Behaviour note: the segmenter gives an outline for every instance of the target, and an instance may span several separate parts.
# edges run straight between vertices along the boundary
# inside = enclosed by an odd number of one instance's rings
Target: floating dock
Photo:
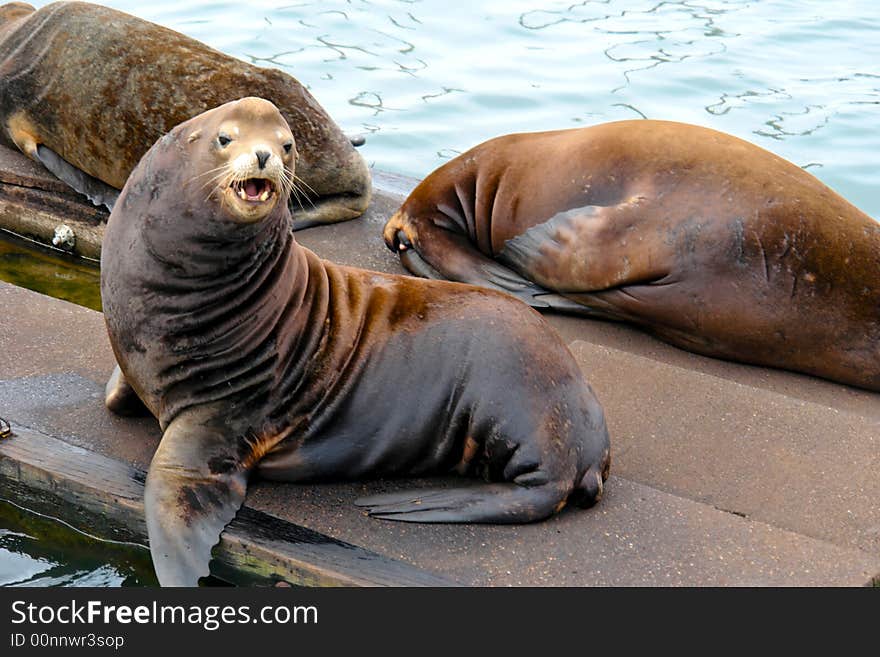
[[[450,478],[299,485],[252,481],[246,504],[215,549],[211,572],[232,583],[323,585],[638,586],[666,585],[715,586],[860,586],[880,583],[880,395],[796,374],[714,360],[681,351],[628,326],[557,315],[545,315],[570,348],[604,406],[612,439],[612,472],[603,501],[590,511],[568,510],[545,522],[525,526],[421,525],[372,520],[352,502],[364,495],[408,487],[446,485]],[[103,386],[114,365],[102,314],[0,282],[0,416],[10,421],[14,434],[0,441],[0,496],[89,530],[98,518],[107,538],[146,543],[142,497],[144,475],[161,435],[155,420],[114,417],[103,408]],[[77,254],[97,259],[106,214],[82,201],[22,156],[0,147],[0,226],[48,244],[58,223],[74,228]],[[405,273],[381,240],[381,228],[415,181],[376,173],[374,202],[366,215],[354,221],[297,232],[296,239],[326,259],[376,270]]]

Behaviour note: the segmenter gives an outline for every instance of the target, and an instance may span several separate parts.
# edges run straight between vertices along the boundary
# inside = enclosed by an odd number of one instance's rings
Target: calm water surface
[[[184,32],[219,49],[257,64],[282,68],[305,84],[345,130],[369,136],[361,152],[378,168],[421,177],[452,156],[492,136],[512,132],[564,128],[639,117],[685,121],[713,127],[747,139],[804,166],[872,216],[880,215],[880,2],[855,0],[831,3],[784,0],[662,2],[658,0],[588,0],[581,3],[527,0],[489,0],[469,2],[379,0],[248,2],[111,1],[109,5]]]
[[[377,168],[420,177],[467,148],[499,134],[590,125],[611,120],[645,117],[698,123],[743,137],[804,167],[876,219],[880,216],[880,4],[873,0],[841,2],[702,0],[686,2],[590,0],[579,2],[492,0],[465,3],[367,0],[304,2],[178,2],[155,0],[148,4],[116,0],[106,4],[186,33],[228,53],[257,64],[282,68],[306,85],[346,132],[368,136],[360,152]],[[88,273],[7,247],[0,248],[0,277],[95,307],[95,293],[76,289],[96,286]],[[9,506],[0,508],[0,560],[0,574],[36,569],[25,564],[64,560],[53,547],[48,557],[10,520]],[[74,549],[66,566],[73,572],[92,572],[101,584],[115,585],[128,581],[125,575],[111,575]],[[33,575],[29,584],[73,583],[72,579]],[[53,291],[52,277],[61,277],[60,291]]]
[[[101,540],[52,518],[28,511],[8,501],[0,499],[0,586],[26,586],[30,587],[67,586],[143,586],[156,584],[148,550],[142,546]]]

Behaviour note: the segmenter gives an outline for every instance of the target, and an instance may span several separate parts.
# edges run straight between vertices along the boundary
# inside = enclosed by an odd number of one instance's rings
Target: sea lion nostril
[[[259,167],[261,169],[265,168],[266,163],[271,155],[269,152],[260,150],[255,153],[257,158]]]

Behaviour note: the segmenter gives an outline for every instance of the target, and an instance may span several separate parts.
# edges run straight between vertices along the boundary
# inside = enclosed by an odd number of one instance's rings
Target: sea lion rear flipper
[[[508,482],[487,484],[466,488],[413,490],[378,495],[357,499],[355,505],[369,508],[369,516],[381,519],[409,522],[442,523],[467,523],[471,522],[499,524],[533,522],[547,518],[563,506],[567,495],[556,482],[535,486],[526,486]]]
[[[127,381],[118,364],[117,364],[105,387],[105,406],[116,415],[129,416],[145,415],[150,412],[132,387]]]
[[[91,176],[68,162],[50,148],[41,144],[36,147],[37,158],[49,171],[76,191],[84,195],[96,206],[104,206],[111,211],[120,193],[119,191],[100,180]]]
[[[233,440],[226,430],[178,418],[167,428],[150,466],[145,487],[145,511],[151,553],[158,580],[162,586],[197,586],[200,577],[208,575],[212,549],[226,525],[233,519],[245,498],[248,470],[242,462],[242,452],[249,455],[252,451],[240,440]]]

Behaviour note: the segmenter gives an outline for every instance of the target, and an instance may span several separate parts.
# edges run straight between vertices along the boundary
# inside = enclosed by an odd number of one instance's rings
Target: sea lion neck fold
[[[221,187],[206,192],[202,176],[192,174],[225,159],[210,142],[213,126],[208,117],[200,119],[197,130],[185,123],[157,143],[141,164],[144,172],[120,197],[120,212],[127,215],[126,223],[118,224],[114,214],[110,219],[119,243],[132,254],[130,265],[107,281],[108,299],[113,299],[112,290],[124,287],[127,307],[152,307],[152,312],[138,332],[144,337],[139,344],[121,344],[121,348],[134,352],[129,360],[136,371],[142,358],[160,366],[153,390],[135,389],[165,427],[187,408],[230,401],[267,404],[274,383],[267,367],[279,358],[292,358],[289,350],[297,348],[284,341],[285,324],[309,308],[301,308],[307,294],[297,294],[295,289],[309,290],[309,270],[302,253],[295,250],[285,196],[280,196],[272,211],[261,221],[238,222]],[[113,320],[122,335],[134,335],[130,317],[123,313]],[[273,287],[288,298],[288,304],[268,304],[264,289]],[[288,135],[281,135],[278,141],[286,145]],[[242,140],[252,136],[242,129]]]

